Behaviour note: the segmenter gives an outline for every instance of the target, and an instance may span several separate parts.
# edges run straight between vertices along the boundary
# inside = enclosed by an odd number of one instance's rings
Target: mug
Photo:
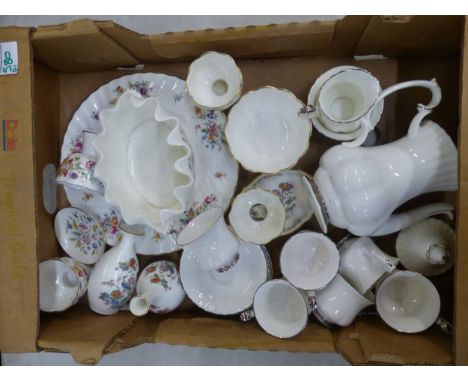
[[[334,324],[344,327],[349,326],[360,312],[365,308],[374,304],[375,299],[373,294],[369,291],[364,297],[355,289],[338,273],[331,283],[324,288],[315,292],[312,309],[315,316],[318,320],[326,326]]]
[[[86,292],[91,268],[85,265],[80,263],[69,257],[61,257],[44,261],[39,264],[39,298],[40,310],[44,312],[58,312],[66,310],[77,303],[78,301]]]
[[[311,89],[309,96],[309,105],[305,106],[299,113],[313,119],[314,126],[323,134],[333,139],[349,141],[342,144],[351,147],[356,147],[362,145],[370,131],[372,131],[380,119],[383,109],[383,101],[386,96],[399,90],[411,87],[424,87],[430,89],[432,93],[432,99],[428,105],[419,105],[428,110],[435,108],[441,101],[441,90],[436,81],[416,80],[399,83],[389,87],[382,91],[379,81],[370,73],[362,68],[354,67],[339,67],[332,69],[319,78]],[[319,80],[323,82],[317,91],[313,91],[318,85]]]
[[[381,251],[369,237],[361,237],[344,241],[342,245],[339,249],[340,255],[340,263],[339,272],[357,291],[363,295],[370,291],[382,276],[395,270],[398,263],[399,259],[388,255]]]
[[[94,175],[94,171],[96,163],[96,159],[94,153],[92,143],[96,134],[96,133],[88,131],[83,131],[82,134],[83,146],[82,144],[83,150],[81,153],[77,152],[72,153],[65,158],[60,165],[56,181],[59,184],[73,188],[86,191],[93,191],[103,193],[104,189],[103,185]]]
[[[409,271],[398,271],[387,277],[379,286],[376,293],[376,304],[378,313],[387,325],[400,332],[409,333],[417,333],[426,330],[435,323],[439,323],[443,321],[439,316],[441,303],[439,294],[437,290],[430,280],[418,273]]]
[[[297,335],[304,330],[308,321],[308,317],[312,310],[308,292],[299,289],[295,287],[285,279],[275,279],[266,282],[259,287],[255,294],[253,304],[253,309],[244,312],[239,316],[242,321],[248,321],[254,317],[265,332],[277,338],[290,338]]]
[[[289,282],[296,287],[305,290],[317,290],[324,287],[333,280],[337,273],[339,268],[340,258],[338,250],[334,242],[329,239],[326,235],[311,231],[302,231],[295,235],[291,236],[283,246],[280,257],[280,268],[282,273]]]
[[[183,248],[184,252],[196,254],[200,267],[206,270],[221,269],[225,267],[232,266],[238,258],[239,240],[234,235],[226,224],[223,216],[225,211],[220,207],[212,207],[197,216],[186,225],[179,234],[176,239],[177,245]]]

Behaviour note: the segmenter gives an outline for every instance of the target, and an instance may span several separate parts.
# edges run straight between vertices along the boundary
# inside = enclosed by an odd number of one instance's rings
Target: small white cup
[[[317,290],[322,288],[332,281],[338,271],[340,259],[339,252],[335,245],[326,235],[311,231],[304,231],[292,236],[284,245],[281,252],[280,261],[281,272],[289,282],[298,288],[306,290]]]
[[[395,270],[398,263],[399,259],[388,255],[381,251],[369,237],[362,237],[354,239],[346,240],[339,249],[340,253],[340,263],[339,272],[357,291],[363,295],[370,291],[382,276]]]
[[[223,216],[224,212],[222,208],[218,207],[213,207],[197,216],[184,227],[177,237],[176,241],[178,246],[183,247],[184,252],[187,251],[197,254],[199,264],[202,269],[208,270],[219,269],[230,265],[235,259],[238,252],[239,242],[226,224]]]
[[[380,285],[377,290],[376,297],[376,302],[377,310],[381,318],[391,327],[399,332],[410,333],[417,333],[427,329],[438,321],[440,310],[440,297],[438,292],[434,285],[425,277],[416,272],[404,271],[398,271],[387,277]]]
[[[39,296],[40,310],[44,312],[57,312],[66,310],[77,303],[79,299],[83,296],[87,289],[88,280],[91,268],[68,257],[62,257],[44,261],[39,264]]]
[[[344,327],[349,326],[353,321],[360,311],[369,306],[374,304],[374,295],[369,292],[364,297],[356,290],[338,273],[331,283],[324,288],[315,292],[313,312],[317,319],[325,325],[334,324]]]
[[[235,103],[240,97],[243,83],[241,71],[237,66],[233,58],[226,54],[215,52],[207,52],[191,63],[186,82],[188,91],[195,103],[200,106],[205,108],[222,110],[226,109]]]
[[[442,96],[440,88],[436,81],[416,80],[399,83],[389,87],[382,91],[379,81],[370,73],[362,68],[354,67],[337,67],[324,74],[327,78],[320,77],[317,82],[323,81],[320,87],[315,83],[309,94],[309,104],[301,110],[299,114],[306,115],[313,119],[315,127],[323,134],[333,139],[348,141],[342,144],[352,147],[360,146],[365,140],[370,131],[374,129],[380,119],[383,109],[383,101],[385,97],[399,90],[411,87],[424,87],[430,89],[432,93],[432,99],[428,105],[419,105],[425,109],[433,109],[439,104]],[[316,95],[310,100],[312,94]],[[318,91],[313,90],[318,87]]]
[[[305,329],[311,309],[311,306],[307,292],[298,289],[284,279],[274,279],[266,282],[259,287],[254,295],[253,309],[242,313],[240,317],[242,321],[247,321],[254,317],[265,332],[275,337],[282,338],[290,338],[296,336]]]

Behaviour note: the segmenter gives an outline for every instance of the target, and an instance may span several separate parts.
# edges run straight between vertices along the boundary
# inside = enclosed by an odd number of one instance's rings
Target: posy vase
[[[322,229],[327,232],[327,223],[347,230],[357,236],[380,236],[398,231],[436,214],[444,213],[452,217],[453,206],[448,203],[437,203],[424,206],[408,212],[393,214],[396,209],[407,201],[421,194],[439,191],[455,191],[457,187],[458,160],[456,147],[443,128],[430,120],[422,123],[422,119],[431,112],[420,105],[418,114],[413,118],[407,135],[396,141],[376,147],[348,147],[341,145],[332,147],[321,157],[319,167],[310,183],[311,199],[317,217]]]
[[[91,274],[88,285],[88,297],[90,308],[97,313],[105,315],[111,315],[116,313],[124,307],[131,297],[135,289],[139,268],[139,264],[135,249],[135,237],[144,234],[144,231],[128,225],[121,223],[119,227],[123,234],[120,243],[102,255],[96,264]]]

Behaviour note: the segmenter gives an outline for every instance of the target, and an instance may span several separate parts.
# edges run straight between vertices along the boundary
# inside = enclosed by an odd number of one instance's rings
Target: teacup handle
[[[384,268],[387,273],[391,273],[396,270],[397,265],[398,261],[393,262],[388,258],[390,257],[374,244],[374,248],[366,254],[370,256],[375,256],[379,258],[379,259],[383,264]]]
[[[255,314],[253,309],[250,309],[245,311],[241,313],[240,313],[239,317],[242,322],[247,322],[251,320],[255,317]]]
[[[442,97],[442,92],[435,78],[431,80],[415,80],[403,82],[393,85],[383,90],[377,98],[372,107],[361,120],[361,134],[355,140],[341,143],[345,146],[350,147],[358,147],[362,145],[370,131],[373,130],[370,120],[371,115],[376,106],[387,96],[397,91],[412,87],[423,87],[429,89],[432,93],[431,101],[427,105],[419,104],[417,106],[418,112],[411,122],[408,131],[408,136],[415,136],[418,132],[421,126],[421,121],[437,107],[441,101]]]

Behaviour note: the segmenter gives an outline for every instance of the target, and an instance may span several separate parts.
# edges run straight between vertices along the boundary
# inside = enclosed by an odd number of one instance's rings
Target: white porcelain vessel
[[[180,273],[183,286],[189,298],[200,308],[210,313],[221,315],[230,315],[239,313],[244,311],[252,305],[255,292],[259,286],[272,277],[272,268],[269,255],[265,247],[248,242],[240,241],[235,261],[221,269],[206,269],[201,267],[196,252],[183,251],[180,264]]]
[[[312,130],[310,120],[299,118],[298,111],[304,105],[291,92],[271,87],[266,87],[250,92],[242,96],[238,103],[230,110],[225,132],[227,141],[232,153],[245,169],[255,172],[274,173],[294,166],[307,150]]]
[[[394,210],[407,201],[421,194],[439,191],[456,191],[458,182],[458,159],[457,150],[451,139],[441,127],[432,121],[420,122],[430,111],[420,105],[418,114],[413,118],[406,136],[396,141],[376,147],[348,147],[341,145],[334,146],[323,154],[312,181],[306,179],[310,187],[311,200],[315,215],[321,226],[322,230],[327,231],[327,223],[347,230],[357,236],[375,236],[386,235],[400,230],[436,214],[444,213],[452,217],[453,206],[449,203],[436,203],[398,214],[393,214]]]
[[[252,309],[242,313],[240,317],[242,321],[248,321],[254,317],[265,332],[277,338],[290,338],[299,334],[305,329],[312,306],[307,292],[299,289],[294,286],[285,279],[275,279],[266,282],[257,289],[255,295]]]
[[[286,217],[286,211],[284,206],[279,197],[272,192],[258,188],[254,188],[237,195],[232,204],[231,210],[229,214],[229,220],[230,224],[237,234],[242,240],[252,242],[258,244],[265,244],[281,235],[284,228]]]
[[[103,254],[99,260],[95,265],[89,279],[88,290],[89,307],[98,314],[109,315],[115,314],[126,305],[134,292],[137,281],[137,276],[139,269],[139,264],[135,249],[135,237],[144,234],[144,230],[136,226],[131,226],[121,223],[120,227],[122,231],[123,235],[120,243]]]
[[[412,87],[424,87],[432,91],[432,99],[428,105],[423,107],[427,110],[432,110],[439,104],[442,97],[440,88],[435,80],[430,81],[418,80],[404,82],[393,85],[382,91],[379,81],[369,72],[361,68],[345,66],[331,69],[322,75],[316,82],[309,93],[308,105],[300,111],[314,120],[314,125],[321,133],[333,139],[346,141],[353,140],[344,144],[351,147],[360,146],[365,140],[368,134],[376,125],[380,119],[383,109],[383,101],[385,97],[399,90]]]
[[[54,222],[54,228],[57,240],[64,251],[70,256],[76,260],[84,264],[93,264],[97,262],[100,257],[104,252],[106,245],[105,235],[98,221],[91,215],[77,208],[70,207],[62,209],[57,213]]]
[[[82,144],[82,152],[73,152],[63,159],[59,167],[57,174],[56,182],[62,185],[88,192],[94,192],[101,193],[105,190],[102,184],[94,175],[96,163],[95,153],[92,144],[95,134],[94,132],[88,131],[83,131],[81,140]]]
[[[39,300],[40,310],[44,312],[57,312],[66,310],[77,303],[87,290],[88,280],[91,268],[68,257],[61,257],[44,261],[39,264]]]
[[[309,231],[302,231],[288,239],[281,250],[280,263],[281,272],[292,285],[305,290],[316,290],[324,287],[333,280],[338,271],[340,259],[339,253],[335,244],[326,236],[320,233]]]
[[[338,273],[331,283],[324,288],[315,292],[313,308],[313,312],[317,319],[325,325],[335,324],[344,327],[349,326],[360,312],[365,308],[374,304],[376,299],[370,291],[364,297],[355,289]]]
[[[112,108],[101,111],[99,117],[103,128],[94,141],[97,157],[95,175],[105,184],[105,198],[108,203],[118,208],[127,224],[145,224],[157,229],[163,229],[169,224],[189,206],[191,192],[193,184],[193,174],[191,166],[192,154],[178,120],[162,109],[156,97],[144,98],[127,89]]]
[[[394,272],[399,262],[399,259],[388,255],[381,251],[373,241],[368,237],[359,237],[361,238],[348,239],[339,247],[340,259],[339,273],[360,293],[364,295],[372,289],[380,279],[388,273]]]
[[[169,261],[164,260],[154,262],[145,267],[139,276],[136,287],[136,295],[130,300],[130,310],[134,315],[139,316],[144,315],[150,311],[158,314],[169,313],[176,309],[183,301],[186,295],[182,285],[178,271],[175,264]]]
[[[225,222],[223,209],[219,207],[214,207],[197,216],[186,225],[177,237],[177,244],[183,248],[183,252],[197,257],[199,265],[202,269],[209,270],[215,270],[226,266],[235,260],[236,255],[238,254],[239,242],[238,238],[233,234]]]
[[[284,170],[276,174],[267,174],[261,175],[252,181],[244,190],[249,190],[253,188],[261,188],[272,192],[278,196],[283,204],[286,212],[286,217],[284,227],[280,235],[286,235],[291,233],[298,229],[312,217],[313,212],[308,189],[302,177],[303,176],[311,178],[311,176],[300,170]]]
[[[233,58],[227,54],[210,51],[203,54],[197,59],[191,63],[187,78],[187,88],[195,103],[204,108],[224,110],[229,107],[237,101],[240,97],[243,83],[241,71],[237,66]]]
[[[386,278],[379,287],[376,294],[376,302],[377,310],[381,318],[391,327],[399,332],[410,333],[415,333],[423,331],[427,329],[435,323],[439,317],[440,307],[440,297],[438,292],[434,285],[425,277],[416,272],[404,271],[398,271]]]
[[[402,264],[407,270],[417,272],[427,276],[435,276],[447,271],[453,266],[456,247],[456,236],[454,231],[449,225],[442,221],[435,219],[428,219],[399,232],[396,242],[396,249],[397,255],[400,259]]]
[[[231,155],[224,139],[224,132],[226,117],[222,112],[204,109],[196,106],[187,91],[185,82],[179,78],[158,73],[138,73],[122,76],[105,84],[89,95],[77,110],[71,119],[64,137],[61,152],[61,162],[72,153],[81,153],[83,149],[82,131],[87,130],[97,133],[102,129],[99,117],[101,111],[116,103],[119,97],[129,88],[144,98],[156,97],[164,110],[178,120],[192,150],[193,161],[191,163],[195,176],[189,206],[166,231],[145,226],[145,235],[136,238],[136,249],[138,254],[151,255],[170,253],[180,249],[176,244],[175,239],[177,232],[195,216],[206,209],[215,205],[227,209],[230,203],[236,187],[238,176],[238,164]],[[95,216],[105,231],[108,245],[115,246],[122,236],[118,226],[122,219],[119,209],[107,203],[103,194],[64,186],[67,198],[71,206],[79,208]]]

